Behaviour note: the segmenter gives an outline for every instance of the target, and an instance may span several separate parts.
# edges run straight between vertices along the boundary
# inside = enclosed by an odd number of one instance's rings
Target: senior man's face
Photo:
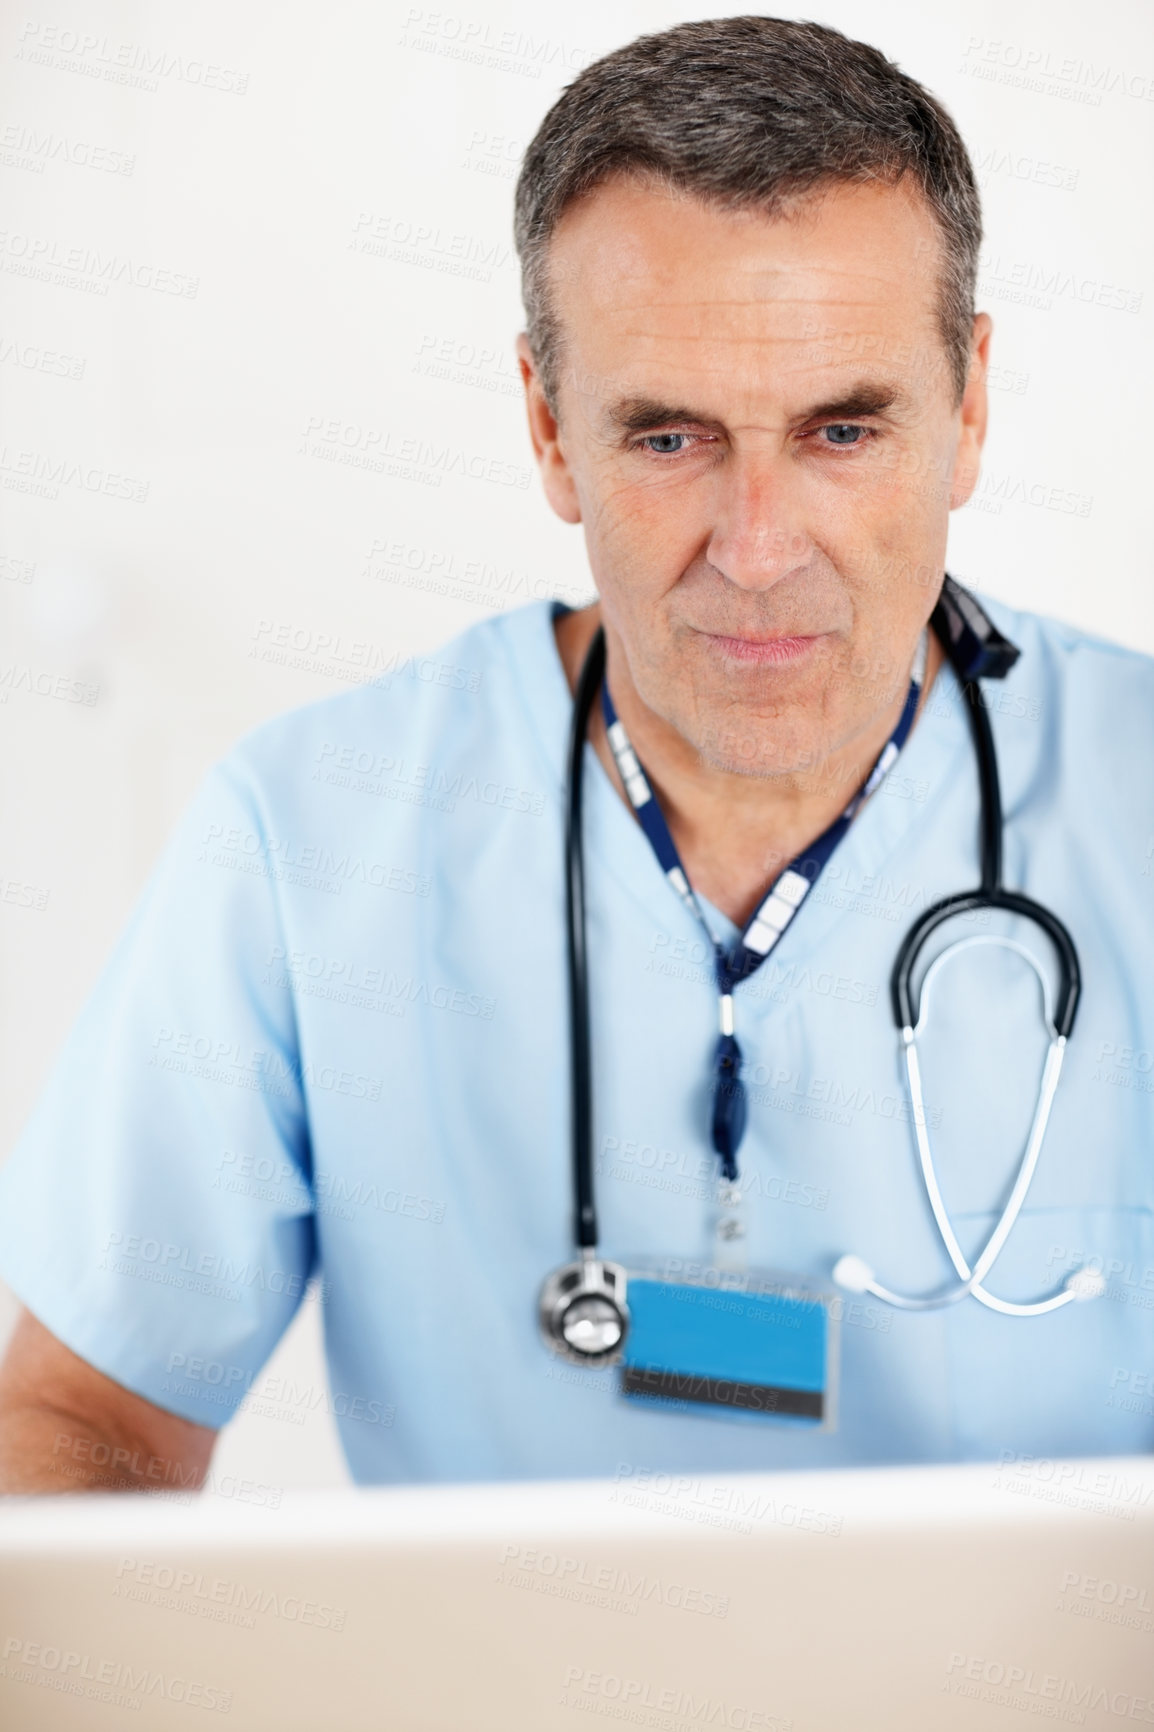
[[[935,314],[941,246],[935,221],[917,193],[904,187],[835,185],[781,219],[729,212],[618,177],[574,205],[557,226],[550,253],[554,303],[565,336],[555,421],[545,407],[522,339],[534,433],[549,500],[565,521],[582,522],[614,663],[622,660],[640,700],[717,769],[760,776],[804,771],[867,732],[904,692],[917,638],[933,606],[944,565],[948,514],[974,487],[985,421],[984,368],[990,321],[975,320],[975,366],[960,408]]]

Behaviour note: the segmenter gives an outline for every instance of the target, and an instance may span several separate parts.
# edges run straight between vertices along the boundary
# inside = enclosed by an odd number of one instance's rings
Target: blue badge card
[[[833,1429],[836,1346],[835,1293],[804,1278],[773,1272],[727,1268],[670,1258],[629,1263],[626,1298],[630,1320],[621,1358],[621,1390],[626,1396],[723,1410],[740,1419],[770,1420],[823,1429]]]

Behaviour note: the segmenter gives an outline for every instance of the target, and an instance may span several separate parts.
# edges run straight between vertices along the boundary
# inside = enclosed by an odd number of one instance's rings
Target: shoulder
[[[1154,656],[1090,633],[1054,617],[1012,607],[984,594],[974,591],[997,625],[1023,652],[1005,683],[1008,687],[1030,682],[1039,688],[1037,695],[1061,696],[1084,701],[1092,697],[1119,698],[1154,703]]]
[[[1016,735],[1024,755],[1058,775],[1087,771],[1094,763],[1108,765],[1116,785],[1132,771],[1136,787],[1151,785],[1150,741],[1154,730],[1154,657],[1083,630],[1065,621],[1008,605],[975,591],[995,622],[1022,654],[1005,680],[983,682],[983,700],[998,733],[1009,747]]]
[[[999,752],[1008,812],[1033,805],[1058,814],[1078,837],[1080,847],[1096,847],[1101,839],[1130,837],[1134,847],[1149,829],[1149,815],[1154,807],[1154,657],[1087,632],[1061,620],[1006,605],[983,595],[980,599],[1002,631],[1021,649],[1020,658],[1004,681],[983,681],[982,701],[989,714]]]
[[[461,758],[481,743],[493,765],[505,754],[532,750],[540,735],[532,721],[547,726],[557,683],[562,679],[552,628],[553,604],[547,601],[516,608],[474,625],[428,653],[397,652],[365,674],[362,685],[301,706],[263,722],[241,737],[215,768],[219,776],[243,787],[259,804],[289,784],[314,779],[316,768],[376,778],[409,775],[414,762]]]

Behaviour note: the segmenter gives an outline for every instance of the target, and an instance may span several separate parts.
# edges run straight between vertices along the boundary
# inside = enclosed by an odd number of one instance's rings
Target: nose
[[[782,452],[750,451],[734,452],[718,472],[714,526],[705,552],[709,563],[737,587],[753,592],[769,590],[783,578],[811,563],[815,547],[803,520],[795,480],[789,474],[789,460]]]

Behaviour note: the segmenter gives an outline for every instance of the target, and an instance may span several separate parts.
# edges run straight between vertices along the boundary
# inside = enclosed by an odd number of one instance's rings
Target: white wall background
[[[449,11],[389,0],[199,0],[52,0],[9,9],[0,41],[0,1154],[8,1149],[174,818],[206,767],[249,725],[348,683],[373,656],[427,649],[493,609],[551,591],[574,599],[588,588],[579,535],[552,520],[532,477],[511,346],[521,323],[510,204],[518,156],[557,93],[590,60],[637,35],[713,10],[670,0],[516,0]],[[943,98],[962,128],[983,181],[988,236],[980,301],[995,317],[993,423],[982,490],[953,524],[952,569],[991,592],[1154,652],[1149,516],[1154,23],[1146,0],[970,0],[963,19],[913,0],[823,0],[796,10],[875,43]],[[247,1413],[225,1434],[218,1461],[277,1485],[330,1483],[344,1474],[329,1420],[318,1410],[305,1425]],[[315,1315],[306,1310],[268,1370],[306,1389],[324,1386]],[[278,626],[304,647],[294,661],[260,658]]]

